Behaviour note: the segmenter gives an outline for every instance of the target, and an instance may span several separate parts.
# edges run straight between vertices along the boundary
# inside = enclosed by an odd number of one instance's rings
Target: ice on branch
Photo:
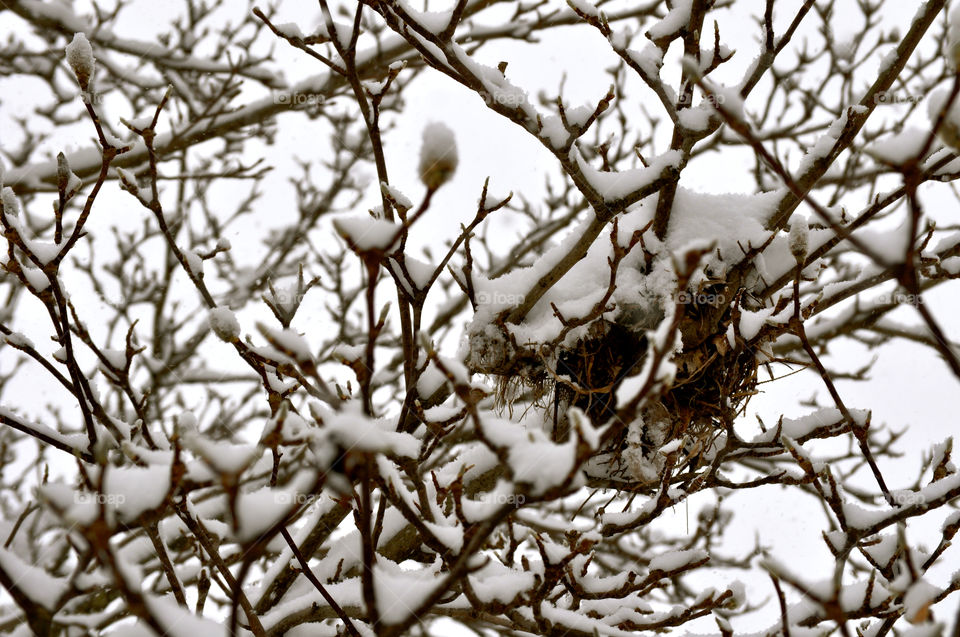
[[[51,611],[56,610],[58,601],[69,589],[70,585],[67,578],[52,577],[43,567],[32,565],[24,561],[14,551],[0,548],[0,567],[16,584],[18,591],[32,601]]]
[[[515,482],[529,485],[532,495],[538,495],[567,482],[575,465],[578,440],[574,436],[565,444],[554,444],[543,431],[518,427],[512,421],[492,418],[482,423],[484,437],[505,451],[510,473]],[[578,472],[572,479],[572,484],[577,485],[582,479]]]
[[[240,326],[234,314],[229,308],[223,307],[218,307],[210,310],[208,316],[209,325],[218,338],[226,342],[233,342],[239,339],[240,331]]]
[[[804,261],[808,253],[809,241],[809,229],[807,221],[804,216],[796,215],[791,224],[789,236],[789,248],[791,253],[797,260],[800,264]]]
[[[76,77],[81,90],[87,91],[94,71],[95,60],[91,46],[84,33],[76,33],[70,43],[65,49],[67,60]]]
[[[414,8],[405,0],[399,0],[399,3],[410,18],[411,21],[416,23],[428,31],[436,35],[442,33],[447,28],[450,23],[452,15],[452,11],[420,11]]]
[[[264,487],[255,491],[241,493],[238,497],[235,508],[237,526],[232,535],[242,541],[247,542],[254,540],[266,533],[279,521],[306,500],[305,491],[310,488],[309,477],[305,472],[295,478],[292,485],[282,488]]]
[[[388,419],[373,419],[365,416],[359,403],[348,403],[341,411],[335,413],[323,412],[324,428],[334,440],[344,448],[361,452],[376,453],[385,453],[402,457],[417,458],[420,442],[412,435],[393,431],[394,426]]]
[[[580,14],[596,18],[600,16],[600,13],[595,4],[586,0],[567,0],[567,2],[574,10]]]
[[[918,156],[926,143],[928,133],[915,127],[907,127],[903,131],[889,135],[883,137],[865,147],[865,152],[879,162],[893,166],[903,166]]]
[[[203,260],[194,250],[186,249],[182,251],[190,273],[199,278],[203,278],[204,275]]]
[[[104,494],[108,499],[108,504],[115,503],[117,516],[123,521],[132,522],[145,512],[156,509],[162,504],[169,491],[171,471],[171,462],[156,462],[144,467],[123,467],[107,469],[104,481]]]
[[[480,568],[468,576],[471,587],[480,600],[486,603],[496,602],[507,603],[535,584],[536,573],[529,570],[520,570],[512,568],[494,560],[489,560]]]
[[[65,155],[62,152],[57,155],[58,177],[58,189],[62,191],[67,198],[72,197],[79,189],[82,186],[82,182],[78,176],[71,171],[69,163]]]
[[[669,168],[678,168],[682,161],[682,153],[678,150],[670,150],[652,159],[649,166],[615,172],[605,172],[593,167],[577,152],[572,153],[580,168],[592,187],[608,202],[612,202],[622,199],[635,192],[649,186]]]
[[[351,216],[334,219],[334,226],[339,235],[348,241],[352,248],[360,252],[378,251],[385,252],[391,249],[401,237],[401,226],[385,220],[375,219],[368,217]]]
[[[919,623],[927,620],[930,614],[929,607],[937,598],[942,593],[942,589],[933,585],[922,578],[921,578],[910,585],[909,589],[905,593],[903,598],[904,614],[907,619],[912,623]]]
[[[453,131],[443,123],[431,122],[423,130],[419,169],[421,180],[429,190],[435,190],[451,179],[458,165],[458,155],[455,137]]]
[[[304,39],[304,35],[297,24],[292,22],[287,23],[276,24],[275,29],[285,37],[293,39]]]
[[[838,428],[845,426],[844,417],[837,408],[821,408],[797,419],[783,418],[777,428],[772,428],[754,438],[752,443],[762,443],[775,441],[778,431],[784,436],[801,440],[814,436],[818,432]],[[863,426],[869,422],[870,412],[865,409],[849,409],[850,413],[857,425]]]
[[[691,16],[691,12],[693,0],[679,0],[673,3],[673,8],[668,12],[664,18],[647,31],[647,37],[653,40],[669,38],[673,36],[688,26]]]
[[[198,456],[212,469],[218,473],[229,475],[238,475],[252,465],[264,452],[256,445],[243,444],[235,444],[228,442],[213,441],[189,429],[183,437],[184,446]],[[181,417],[182,422],[185,417]]]
[[[812,166],[828,157],[837,145],[839,139],[846,128],[848,122],[849,110],[845,108],[840,117],[834,120],[826,132],[817,139],[810,147],[800,163],[799,174],[803,174],[810,170]]]
[[[391,199],[399,206],[408,210],[413,208],[413,202],[397,188],[388,184],[385,182],[381,182],[381,189],[383,193]]]
[[[681,550],[674,551],[661,554],[653,558],[649,564],[649,569],[652,571],[660,570],[668,572],[677,571],[691,567],[691,565],[703,562],[709,559],[709,555],[706,550],[698,548],[697,549]]]
[[[374,569],[377,602],[381,616],[386,622],[398,623],[406,618],[408,614],[421,605],[436,589],[442,582],[442,561],[438,556],[433,563],[421,569],[409,570],[386,559],[378,559]]]
[[[0,193],[0,205],[2,205],[4,214],[15,217],[19,215],[20,205],[19,207],[19,202],[12,188],[8,187],[4,187]]]

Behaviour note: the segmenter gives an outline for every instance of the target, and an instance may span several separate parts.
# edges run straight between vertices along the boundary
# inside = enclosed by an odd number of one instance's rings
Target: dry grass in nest
[[[501,413],[505,410],[512,419],[514,415],[514,405],[518,402],[525,404],[524,414],[534,406],[545,410],[548,406],[546,399],[550,394],[552,386],[542,369],[538,371],[525,367],[518,373],[511,375],[502,375],[497,377],[494,399],[494,408]]]
[[[741,339],[732,347],[725,334],[737,310],[728,306],[686,304],[680,326],[686,348],[674,358],[678,371],[673,385],[641,409],[645,425],[657,424],[661,428],[643,448],[644,455],[656,453],[661,444],[686,437],[685,456],[677,463],[695,471],[701,461],[701,453],[711,447],[716,437],[726,430],[726,424],[743,410],[756,389],[758,365],[754,347],[747,347]],[[543,357],[524,347],[517,347],[505,367],[510,373],[498,373],[496,406],[512,414],[516,403],[545,410],[553,424],[553,437],[558,443],[569,438],[569,426],[565,414],[570,407],[578,407],[596,424],[607,422],[616,412],[615,391],[625,378],[641,373],[647,348],[645,336],[616,323],[600,320],[591,325],[590,335],[572,348],[561,350],[551,365]],[[636,482],[626,466],[624,454],[628,446],[628,428],[625,424],[621,433],[606,448],[598,451],[610,479]]]
[[[684,307],[685,313],[681,323],[681,333],[710,335],[699,343],[684,349],[675,359],[677,374],[673,385],[658,398],[648,402],[642,411],[645,427],[660,423],[665,429],[645,442],[644,455],[653,455],[661,444],[686,437],[685,453],[678,463],[693,471],[700,466],[702,452],[710,448],[717,436],[726,431],[726,424],[743,411],[750,397],[756,393],[758,364],[754,347],[746,347],[741,340],[732,348],[725,335],[732,311],[728,309],[720,315],[713,306],[700,307],[691,304]],[[583,409],[595,423],[601,423],[613,416],[616,408],[613,398],[616,387],[626,377],[640,372],[646,344],[620,326],[613,325],[603,337],[585,341],[567,354],[570,376],[576,380],[580,390],[558,383],[556,390],[558,395],[567,397],[569,404]],[[619,436],[606,448],[598,452],[607,468],[609,477],[620,480],[633,480],[623,456],[628,446],[626,424]],[[558,439],[564,439],[563,423],[558,420]]]

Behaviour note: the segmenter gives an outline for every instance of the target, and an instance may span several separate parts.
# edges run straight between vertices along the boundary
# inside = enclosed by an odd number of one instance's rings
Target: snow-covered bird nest
[[[623,424],[607,446],[600,450],[587,469],[589,477],[621,487],[626,483],[654,485],[663,463],[666,445],[679,440],[683,448],[682,461],[690,471],[709,461],[714,443],[755,392],[758,365],[757,346],[731,345],[725,334],[737,311],[734,306],[720,315],[715,337],[675,354],[672,382],[650,393],[650,399],[643,404],[631,422]],[[569,436],[568,408],[579,407],[596,427],[617,419],[617,390],[630,384],[635,392],[647,378],[648,341],[646,333],[601,318],[590,325],[590,335],[553,353],[511,343],[506,335],[489,329],[472,337],[471,355],[475,366],[478,357],[499,365],[478,370],[498,377],[498,400],[506,407],[527,389],[545,415],[545,424],[559,443]],[[693,333],[693,324],[713,319],[713,313],[695,304],[685,304],[679,330]]]
[[[792,262],[787,247],[772,243],[761,222],[774,198],[768,195],[706,195],[679,190],[676,211],[665,242],[659,242],[647,228],[656,201],[646,201],[619,217],[608,241],[596,240],[586,255],[563,276],[517,325],[505,319],[541,275],[560,261],[579,236],[577,230],[530,266],[493,280],[477,277],[473,282],[479,303],[463,346],[463,359],[472,371],[497,377],[500,403],[507,407],[520,395],[525,403],[536,403],[557,442],[568,437],[567,411],[574,406],[583,411],[596,426],[619,421],[623,404],[650,383],[644,399],[591,462],[587,475],[622,488],[625,482],[639,487],[656,479],[663,462],[664,447],[682,446],[681,462],[692,470],[709,460],[716,441],[754,393],[763,342],[743,329],[755,313],[740,308],[744,289],[729,291],[726,278],[732,264],[744,259],[747,250],[765,245],[766,265]],[[630,246],[626,254],[616,261],[617,250]],[[655,370],[650,358],[660,359]]]

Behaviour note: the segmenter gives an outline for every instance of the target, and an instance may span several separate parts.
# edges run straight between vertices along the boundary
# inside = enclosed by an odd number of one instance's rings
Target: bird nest
[[[586,470],[593,479],[638,485],[654,480],[665,459],[659,450],[670,441],[681,440],[683,444],[676,463],[694,471],[706,461],[717,437],[725,431],[756,391],[758,363],[755,344],[747,344],[742,338],[728,339],[728,326],[739,317],[738,304],[713,304],[694,301],[677,305],[683,348],[672,359],[677,368],[672,384],[654,388],[627,422],[620,422],[615,434],[597,453]],[[542,407],[554,439],[560,443],[568,438],[570,426],[566,414],[572,406],[581,409],[596,426],[618,420],[627,414],[617,413],[616,390],[625,380],[642,374],[649,351],[644,331],[600,318],[590,325],[586,336],[570,347],[523,346],[513,341],[505,325],[490,325],[470,339],[467,363],[474,371],[494,375],[499,378],[497,398],[501,406],[511,410],[516,402]]]

